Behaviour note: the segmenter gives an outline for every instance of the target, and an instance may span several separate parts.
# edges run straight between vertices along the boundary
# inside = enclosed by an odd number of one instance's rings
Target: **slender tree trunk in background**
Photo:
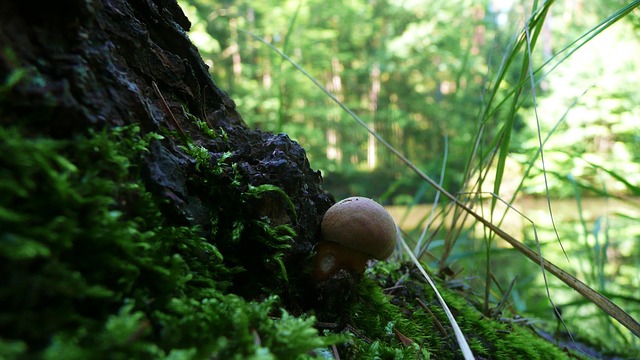
[[[328,124],[326,132],[327,147],[326,152],[327,159],[335,161],[337,165],[341,164],[343,156],[343,152],[341,149],[341,140],[338,135],[341,131],[337,130],[340,125],[340,115],[333,112],[328,113]],[[339,60],[334,57],[331,62],[332,66],[330,80],[326,88],[340,101],[344,101],[344,96],[342,84],[342,80],[340,75],[341,67]],[[330,106],[334,104],[331,101],[327,100]]]
[[[232,58],[232,66],[234,78],[234,83],[237,83],[241,81],[242,65],[242,61],[240,53],[240,47],[238,41],[237,18],[231,18],[230,21],[231,39],[232,43],[230,47],[226,51]]]
[[[262,80],[263,88],[266,90],[270,90],[272,85],[273,78],[272,71],[271,52],[268,47],[263,47],[263,51],[266,52],[266,56],[263,57],[264,60],[262,68],[263,69]],[[272,40],[270,36],[265,36],[265,40],[270,43]]]
[[[370,74],[371,84],[371,88],[369,92],[369,108],[371,123],[370,121],[369,127],[376,132],[376,116],[378,104],[378,99],[381,88],[380,77],[380,68],[379,64],[375,64],[372,69]],[[374,170],[377,165],[377,146],[376,139],[370,134],[368,135],[367,152],[367,166],[369,170]]]

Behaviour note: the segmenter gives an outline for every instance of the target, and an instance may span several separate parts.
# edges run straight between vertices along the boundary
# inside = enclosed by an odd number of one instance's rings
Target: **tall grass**
[[[519,303],[519,296],[527,296],[517,284],[516,276],[507,284],[498,284],[492,266],[492,257],[500,251],[495,245],[497,236],[507,242],[522,256],[537,265],[544,281],[549,313],[555,313],[562,325],[570,334],[576,330],[565,323],[554,298],[555,285],[549,286],[548,274],[561,281],[580,295],[584,301],[595,305],[602,311],[590,314],[606,324],[601,335],[631,347],[639,354],[640,323],[617,304],[628,304],[637,294],[616,294],[608,291],[606,274],[604,270],[611,241],[607,219],[600,219],[590,230],[584,217],[580,215],[583,250],[592,253],[590,264],[577,274],[566,271],[547,260],[535,225],[532,221],[534,249],[502,229],[500,225],[509,211],[517,213],[526,218],[526,212],[512,205],[522,190],[524,182],[536,163],[542,169],[545,183],[549,217],[553,234],[570,265],[573,255],[565,251],[560,233],[555,225],[551,195],[548,191],[548,177],[553,175],[546,172],[545,146],[578,99],[571,104],[548,133],[543,133],[536,113],[538,150],[529,159],[529,165],[516,189],[508,199],[499,196],[507,172],[506,161],[511,152],[516,117],[525,101],[533,101],[535,110],[537,106],[536,87],[580,48],[629,14],[640,5],[640,0],[625,5],[567,45],[543,64],[536,64],[534,54],[544,25],[554,1],[534,2],[522,27],[512,41],[494,73],[490,74],[482,108],[478,112],[478,126],[473,148],[468,157],[464,194],[451,194],[440,186],[446,171],[444,165],[439,182],[432,179],[382,137],[367,126],[365,122],[313,77],[284,53],[259,37],[252,35],[270,47],[303,74],[377,140],[381,145],[398,158],[425,183],[437,190],[438,197],[443,197],[448,203],[442,208],[434,206],[431,214],[423,219],[424,230],[414,242],[413,254],[426,261],[435,260],[440,274],[445,273],[460,241],[467,241],[465,224],[471,219],[483,226],[484,288],[484,310],[486,315],[495,315],[496,309],[503,310],[508,304]],[[428,249],[433,238],[425,229],[444,229],[441,254],[436,259],[428,257]],[[593,164],[592,165],[625,185],[631,194],[640,195],[640,187],[632,184],[615,171]],[[517,81],[505,95],[502,90],[507,76],[514,68],[519,75]],[[493,179],[493,186],[489,202],[485,209],[482,190],[490,175]],[[575,198],[580,210],[581,192],[585,186],[574,182]],[[488,127],[498,128],[497,136],[487,139]],[[605,189],[595,189],[599,195],[610,196]],[[589,236],[595,239],[593,245],[584,239]],[[453,220],[444,227],[445,218]],[[587,282],[578,279],[578,274]],[[507,205],[499,207],[500,202]]]

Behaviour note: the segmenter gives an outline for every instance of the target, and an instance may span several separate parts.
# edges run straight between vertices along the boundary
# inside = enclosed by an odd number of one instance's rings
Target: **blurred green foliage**
[[[489,167],[492,160],[479,148],[490,146],[498,136],[505,143],[513,161],[520,165],[508,168],[509,178],[524,178],[522,168],[534,165],[522,190],[529,194],[544,194],[540,162],[534,157],[539,147],[537,128],[540,122],[542,139],[550,135],[546,168],[565,177],[570,174],[599,187],[612,180],[581,160],[596,158],[598,165],[615,161],[617,171],[637,181],[640,140],[635,134],[640,130],[638,96],[632,83],[638,82],[638,66],[631,54],[639,52],[637,14],[630,12],[627,21],[615,25],[567,60],[562,50],[627,4],[621,1],[559,2],[550,6],[531,58],[536,75],[535,100],[538,116],[533,112],[534,96],[528,83],[520,84],[520,63],[527,49],[514,50],[515,36],[532,10],[515,2],[468,0],[451,2],[425,1],[290,1],[279,2],[182,0],[181,4],[194,25],[190,35],[210,67],[213,79],[233,97],[249,126],[273,132],[286,132],[306,149],[314,167],[324,171],[327,189],[339,198],[356,193],[381,198],[387,202],[408,203],[422,185],[393,155],[376,145],[360,127],[291,65],[246,32],[254,33],[279,48],[316,78],[374,129],[428,174],[436,179],[448,152],[443,187],[454,193],[464,188],[472,155],[480,150],[482,167]],[[572,195],[571,184],[564,180],[554,183],[550,190],[559,197]],[[505,103],[519,88],[522,92],[515,113]],[[432,201],[436,191],[424,191],[421,201]],[[508,124],[507,137],[501,127]],[[625,191],[614,186],[610,190]]]

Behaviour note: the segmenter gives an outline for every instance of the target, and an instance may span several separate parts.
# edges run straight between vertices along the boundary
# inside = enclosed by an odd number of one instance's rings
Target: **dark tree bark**
[[[330,204],[329,198],[321,191],[321,175],[311,169],[303,149],[284,134],[275,135],[251,130],[245,125],[232,100],[213,82],[196,48],[191,44],[187,35],[190,23],[174,0],[111,0],[79,1],[69,0],[58,2],[41,1],[29,2],[8,1],[0,4],[1,75],[4,80],[13,70],[34,68],[45,77],[40,87],[32,83],[14,88],[10,103],[3,103],[4,123],[11,123],[23,117],[41,114],[43,121],[32,131],[67,138],[87,129],[132,124],[139,124],[145,132],[167,129],[184,132],[195,142],[215,154],[225,151],[232,151],[231,162],[237,163],[242,176],[250,185],[272,184],[282,188],[294,203],[297,215],[294,227],[298,234],[298,242],[306,251],[315,240],[319,217]],[[157,143],[145,164],[148,185],[167,200],[166,212],[177,222],[203,226],[202,194],[194,193],[185,184],[194,160],[180,151],[181,138],[177,136]],[[210,139],[187,118],[184,109],[206,122],[215,130],[222,129],[228,135],[228,143]],[[262,210],[274,220],[288,218],[277,214],[287,213],[286,203],[270,201]]]
[[[147,190],[160,199],[162,215],[167,223],[201,229],[206,238],[212,230],[211,214],[215,212],[218,226],[230,232],[240,216],[263,220],[271,226],[290,225],[295,231],[294,243],[286,250],[284,259],[276,259],[289,269],[301,271],[316,240],[321,216],[331,204],[330,198],[322,191],[320,173],[312,170],[303,149],[285,134],[276,135],[252,130],[246,126],[228,95],[216,86],[198,52],[187,37],[190,23],[174,0],[66,0],[28,2],[0,1],[0,81],[5,87],[0,96],[0,126],[20,126],[34,137],[41,136],[58,139],[72,139],[91,130],[100,130],[136,124],[146,133],[162,133],[164,138],[151,144],[139,167]],[[288,288],[299,284],[281,285],[270,279],[280,264],[264,262],[262,248],[248,249],[243,242],[236,246],[217,244],[210,239],[221,251],[230,268],[241,265],[247,270],[235,278],[231,291],[249,299],[258,299],[269,295],[260,292],[265,285],[285,287],[280,295],[293,311],[301,307],[288,294]],[[202,176],[193,157],[185,149],[187,138],[190,144],[207,149],[213,164],[224,158],[228,168],[212,186],[221,188],[216,192],[192,181]],[[222,197],[227,186],[238,178],[242,179],[233,191],[240,193],[264,184],[276,185],[286,193],[269,192],[234,203]],[[211,137],[195,124],[194,117],[203,121],[217,134]],[[12,331],[10,322],[0,323],[0,331]],[[291,276],[292,281],[304,282],[302,277]],[[296,210],[293,215],[287,195]],[[221,198],[210,198],[217,193]]]

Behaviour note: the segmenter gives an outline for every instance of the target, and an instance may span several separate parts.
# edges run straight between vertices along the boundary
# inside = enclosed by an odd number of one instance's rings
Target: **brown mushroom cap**
[[[333,205],[325,214],[321,224],[321,229],[324,240],[337,243],[349,248],[363,252],[378,260],[386,259],[393,253],[397,239],[397,229],[394,219],[380,204],[370,199],[362,197],[349,197]]]

